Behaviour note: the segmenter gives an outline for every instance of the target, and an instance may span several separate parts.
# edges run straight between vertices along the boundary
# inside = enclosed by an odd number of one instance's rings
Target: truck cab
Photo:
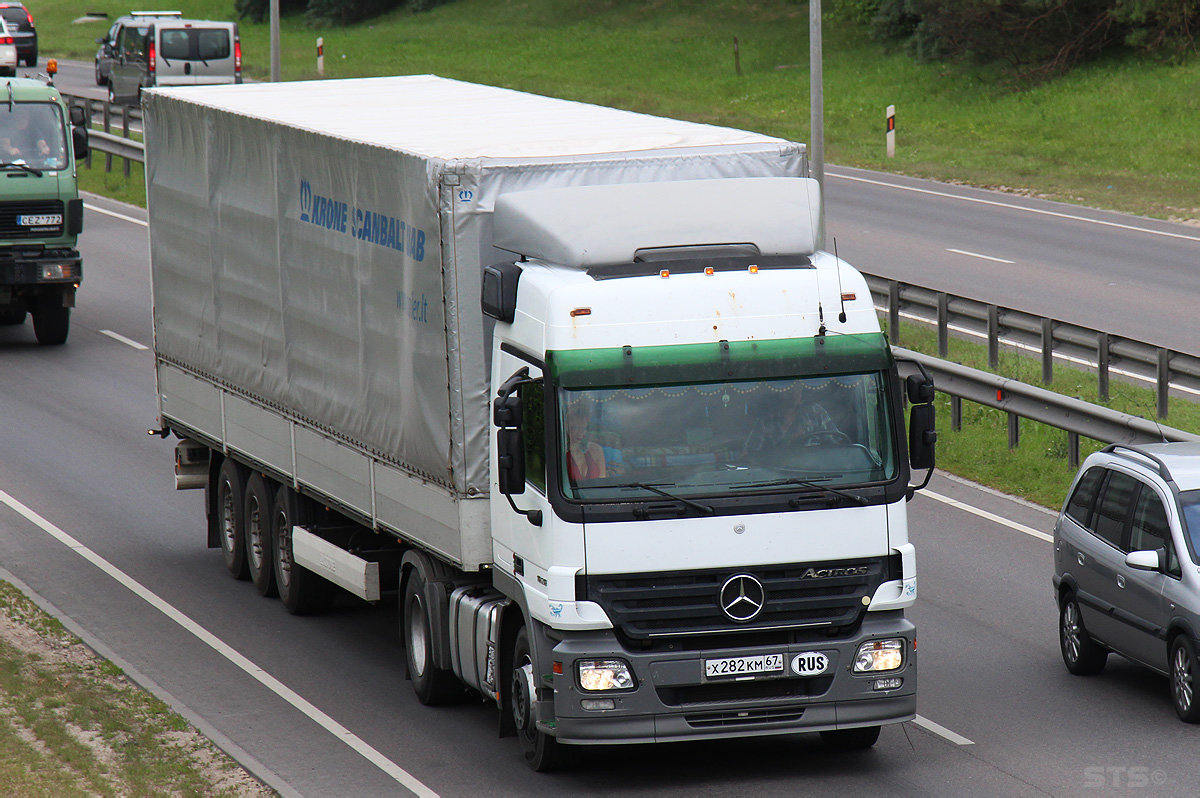
[[[35,79],[9,78],[0,83],[0,187],[0,324],[19,325],[32,315],[35,334],[40,345],[62,345],[68,336],[70,313],[82,275],[82,263],[76,244],[83,222],[83,204],[78,195],[76,161],[87,153],[87,126],[82,107],[69,108],[55,86]]]
[[[861,274],[815,246],[816,181],[797,179],[743,179],[555,189],[499,197],[494,216],[496,246],[520,257],[484,271],[484,312],[497,320],[492,357],[495,402],[494,491],[510,500],[493,502],[494,580],[527,616],[531,671],[553,678],[514,683],[514,724],[529,742],[527,757],[535,767],[552,762],[555,746],[616,740],[647,742],[818,730],[836,745],[872,745],[882,725],[914,717],[917,669],[914,627],[902,614],[916,596],[915,560],[903,508],[910,491],[901,381]],[[913,467],[930,466],[932,420],[921,411]]]

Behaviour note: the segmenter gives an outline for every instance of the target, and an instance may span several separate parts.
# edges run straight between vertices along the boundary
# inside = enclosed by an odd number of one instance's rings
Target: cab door
[[[137,104],[140,88],[149,85],[150,78],[149,63],[150,46],[154,32],[154,26],[145,26],[125,25],[118,36],[116,58],[113,63],[109,94],[112,101],[124,104]]]
[[[1122,562],[1116,574],[1118,596],[1114,615],[1121,623],[1116,633],[1121,637],[1117,644],[1124,654],[1162,672],[1167,671],[1166,625],[1169,620],[1169,607],[1164,595],[1168,580],[1177,580],[1182,576],[1172,537],[1171,522],[1163,496],[1150,485],[1142,482],[1140,491],[1132,506],[1128,551],[1159,551],[1162,570],[1155,572],[1134,569]]]
[[[1129,473],[1109,468],[1091,516],[1089,527],[1074,535],[1066,554],[1073,560],[1070,564],[1077,583],[1077,593],[1084,626],[1092,636],[1112,647],[1117,647],[1123,638],[1123,624],[1115,618],[1114,611],[1119,598],[1118,571],[1124,568],[1125,551],[1123,545],[1127,535],[1131,507],[1141,483]]]

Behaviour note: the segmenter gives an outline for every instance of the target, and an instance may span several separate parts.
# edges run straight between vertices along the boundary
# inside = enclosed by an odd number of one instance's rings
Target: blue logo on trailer
[[[308,180],[302,178],[300,184],[300,221],[312,224],[403,253],[418,262],[423,261],[426,236],[425,231],[403,220],[365,208],[353,207],[347,202],[315,194]]]

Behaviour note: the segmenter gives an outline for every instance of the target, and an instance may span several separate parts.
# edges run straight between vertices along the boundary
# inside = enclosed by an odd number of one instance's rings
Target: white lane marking
[[[951,498],[926,489],[919,493],[925,495],[938,501],[977,516],[1047,542],[1053,542],[1053,536],[1019,523],[1002,517]]]
[[[423,798],[438,798],[439,795],[339,723],[180,611],[68,534],[58,528],[7,493],[0,489],[0,501],[92,564],[270,690],[362,756],[414,794]]]
[[[1015,261],[1000,258],[948,247],[946,251],[976,258],[1007,264],[1014,264]]]
[[[883,181],[836,173],[827,171],[825,176],[834,177],[896,189],[970,202],[1093,224],[1189,241],[1200,242],[1200,237],[1090,218],[1066,213],[1027,207],[993,200],[957,195],[946,192],[908,186]]]
[[[109,330],[100,330],[101,333],[129,346],[137,350],[148,350],[149,347],[125,337],[119,334]]]
[[[973,741],[958,734],[922,716],[917,715],[913,722],[917,725],[945,739],[954,744],[962,746],[969,745],[974,745]]]
[[[90,204],[85,204],[85,209],[107,215],[121,220],[140,225],[144,227],[148,227],[148,222]]]
[[[1092,368],[1098,368],[1098,362],[1089,359],[1053,352],[1052,355],[1055,359]],[[1123,369],[1110,366],[1109,372],[1148,384],[1156,384],[1156,378],[1142,375]],[[1041,351],[1040,347],[1005,338],[998,339],[1001,344],[1040,355]],[[957,325],[948,325],[949,330],[980,339],[985,339],[987,335],[971,329]],[[935,327],[936,321],[911,312],[900,312],[900,317]],[[1173,390],[1200,396],[1200,390],[1170,382],[1169,387]],[[876,305],[877,312],[887,313],[889,308],[885,305]]]

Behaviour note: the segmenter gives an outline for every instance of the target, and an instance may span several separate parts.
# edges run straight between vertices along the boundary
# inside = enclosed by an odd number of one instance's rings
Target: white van
[[[237,24],[232,22],[182,19],[179,11],[135,12],[118,20],[109,34],[113,42],[108,97],[110,103],[133,104],[138,102],[142,89],[158,86],[241,83],[241,50]]]

